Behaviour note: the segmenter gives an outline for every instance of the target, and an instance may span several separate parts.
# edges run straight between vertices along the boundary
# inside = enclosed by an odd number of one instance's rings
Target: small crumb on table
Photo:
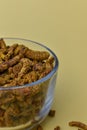
[[[55,116],[56,111],[54,110],[50,110],[48,114],[48,116],[53,117]]]

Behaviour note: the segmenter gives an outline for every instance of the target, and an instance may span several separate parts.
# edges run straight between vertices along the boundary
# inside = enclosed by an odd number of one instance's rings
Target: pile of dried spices
[[[11,45],[13,46],[6,45],[5,41],[2,39],[0,39],[0,87],[6,88],[14,86],[19,86],[31,83],[32,82],[34,82],[44,77],[51,72],[54,66],[54,58],[50,56],[50,54],[49,53],[45,51],[41,51],[33,50],[29,48],[24,45],[16,44]],[[43,106],[46,97],[46,93],[48,89],[49,80],[45,81],[45,82],[38,85],[35,85],[31,87],[26,87],[15,89],[9,89],[9,91],[7,90],[4,91],[0,90],[0,126],[7,127],[20,126],[18,125],[24,124],[33,119],[40,111]]]

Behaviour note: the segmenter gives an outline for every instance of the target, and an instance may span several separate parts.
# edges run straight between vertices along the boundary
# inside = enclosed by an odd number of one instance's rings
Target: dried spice
[[[30,49],[29,48],[25,54],[27,58],[35,60],[40,60],[38,61],[42,60],[40,61],[48,59],[50,55],[48,52],[42,51],[35,51]]]
[[[3,39],[1,37],[0,42],[0,49],[6,49],[6,45]]]
[[[14,66],[9,68],[9,73],[12,74],[13,74],[17,77],[19,72],[21,71],[23,65],[21,65],[23,64],[19,62],[18,64],[14,65]]]
[[[55,130],[60,130],[60,126],[58,126],[53,129]]]
[[[42,78],[52,71],[54,64],[54,58],[50,56],[50,55],[48,52],[44,51],[40,51],[32,50],[23,45],[18,44],[14,44],[11,46],[7,46],[4,40],[2,39],[0,39],[0,87],[4,87],[2,88],[8,87],[24,85],[29,83],[34,82]],[[49,85],[49,80],[48,80],[43,83],[29,87],[28,86],[26,87],[16,89],[0,91],[0,126],[6,127],[8,126],[9,127],[16,126],[27,123],[28,121],[32,121],[34,118],[34,117],[38,115],[40,111],[43,106],[45,101],[46,95]],[[38,130],[42,129],[41,128],[39,125]],[[55,112],[53,112],[51,116],[53,116]]]
[[[20,61],[23,65],[19,73],[18,74],[19,79],[20,78],[24,75],[29,71],[30,67],[32,64],[32,63],[29,59],[25,58],[22,58]]]
[[[25,54],[28,49],[26,46],[22,45],[18,45],[14,51],[14,56],[20,54],[20,53],[24,55],[25,55]]]
[[[84,129],[82,130],[87,130],[87,125],[81,122],[77,121],[71,121],[73,122],[69,122],[69,126],[74,126],[80,128]]]
[[[18,45],[19,44],[14,44],[8,48],[8,52],[5,57],[4,59],[6,60],[10,59],[10,56],[11,58],[14,53],[14,51]]]
[[[0,72],[2,72],[6,70],[10,67],[18,63],[23,56],[24,55],[19,54],[21,55],[18,55],[9,60],[4,62],[0,64]]]
[[[37,128],[37,130],[43,130],[43,127],[40,125],[38,125]]]
[[[50,117],[54,117],[55,116],[55,112],[57,111],[53,110],[50,110],[48,114]]]

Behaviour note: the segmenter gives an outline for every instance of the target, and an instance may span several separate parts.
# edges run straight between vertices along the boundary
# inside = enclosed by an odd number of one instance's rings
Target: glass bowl
[[[54,94],[54,90],[56,82],[58,66],[59,62],[57,57],[53,51],[44,45],[36,42],[34,41],[24,39],[16,38],[3,38],[7,46],[12,45],[16,43],[25,45],[31,49],[39,51],[44,51],[49,52],[50,56],[51,56],[54,58],[54,62],[52,71],[45,76],[38,80],[30,83],[18,86],[12,86],[4,87],[0,86],[0,130],[29,130],[36,126],[38,124],[42,122],[48,114],[51,108],[51,107],[53,100]],[[1,74],[3,72],[0,72],[0,76]]]

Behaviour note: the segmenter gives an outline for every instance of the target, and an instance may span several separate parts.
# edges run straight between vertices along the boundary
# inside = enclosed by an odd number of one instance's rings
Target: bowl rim
[[[33,87],[33,86],[41,83],[46,81],[46,80],[50,79],[52,75],[54,75],[57,70],[58,70],[59,62],[58,58],[54,52],[48,47],[43,43],[37,42],[35,41],[22,38],[13,37],[15,38],[11,37],[1,37],[0,39],[2,39],[6,40],[4,39],[9,40],[17,40],[21,41],[19,40],[23,41],[30,42],[34,44],[36,44],[44,48],[49,52],[51,53],[54,58],[55,62],[55,65],[52,71],[44,77],[34,82],[31,82],[31,83],[19,86],[15,86],[5,87],[7,88],[0,86],[0,90],[8,90],[19,89],[29,87]]]

